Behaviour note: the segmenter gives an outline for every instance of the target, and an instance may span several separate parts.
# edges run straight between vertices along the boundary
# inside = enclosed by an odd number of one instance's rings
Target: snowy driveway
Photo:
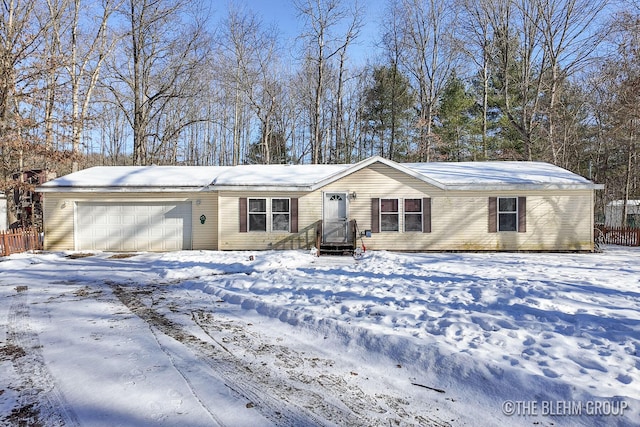
[[[639,422],[640,382],[640,251],[610,247],[602,254],[399,254],[373,251],[357,262],[350,258],[312,257],[304,252],[184,252],[116,257],[106,253],[86,254],[58,253],[22,254],[0,259],[0,425],[65,425],[98,426],[188,425],[193,426],[336,425],[633,425]],[[559,414],[558,402],[573,405]]]

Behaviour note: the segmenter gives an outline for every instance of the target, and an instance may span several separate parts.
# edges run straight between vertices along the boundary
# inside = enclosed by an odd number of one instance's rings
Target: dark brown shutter
[[[247,198],[240,198],[239,201],[239,231],[242,233],[247,232]]]
[[[517,207],[518,211],[518,232],[525,233],[526,231],[526,197],[518,197],[518,203]]]
[[[379,198],[372,198],[371,201],[371,232],[374,233],[379,233],[380,231],[379,216]]]
[[[431,198],[423,198],[423,233],[431,233]]]
[[[291,233],[298,233],[298,198],[291,198],[290,201],[290,205],[291,223],[290,228]]]
[[[488,223],[489,233],[497,233],[497,197],[489,197],[488,216]]]

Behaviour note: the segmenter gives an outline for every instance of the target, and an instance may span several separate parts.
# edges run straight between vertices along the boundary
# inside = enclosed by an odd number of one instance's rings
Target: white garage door
[[[153,203],[129,202],[115,203],[93,202],[78,202],[76,209],[76,250],[130,251],[166,251],[191,249],[191,202],[163,202]]]

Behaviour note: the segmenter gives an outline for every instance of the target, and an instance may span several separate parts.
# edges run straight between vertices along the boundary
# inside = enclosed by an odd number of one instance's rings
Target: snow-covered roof
[[[602,187],[576,174],[551,164],[538,162],[505,162],[411,163],[401,164],[379,157],[373,157],[352,165],[251,165],[229,166],[107,166],[90,168],[55,179],[37,187],[42,192],[79,191],[199,191],[254,190],[311,191],[375,163],[381,163],[442,189],[448,190],[561,189],[593,189]]]
[[[403,166],[424,176],[428,177],[438,185],[448,189],[504,189],[513,188],[550,189],[554,188],[565,189],[590,187],[595,185],[588,179],[552,164],[540,162],[510,161],[492,161],[490,162],[468,162],[450,163],[436,162],[403,164]]]
[[[616,200],[608,203],[607,206],[623,206],[624,204],[624,200]],[[640,200],[627,200],[627,206],[640,206]]]
[[[160,188],[202,188],[209,185],[214,177],[230,167],[218,166],[99,166],[82,170],[53,180],[43,184],[39,188],[43,190],[51,188],[119,188],[151,187]]]

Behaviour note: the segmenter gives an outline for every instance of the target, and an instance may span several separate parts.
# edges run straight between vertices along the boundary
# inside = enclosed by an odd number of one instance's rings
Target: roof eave
[[[604,185],[600,184],[463,184],[459,185],[447,185],[443,188],[448,191],[522,191],[551,190],[600,190],[604,189]]]
[[[224,185],[216,185],[210,186],[210,191],[233,192],[231,191],[244,192],[248,192],[252,191],[257,192],[308,192],[313,191],[313,185],[308,184],[302,185],[262,185],[258,186],[254,185],[238,185],[226,184]]]
[[[123,192],[144,193],[157,193],[180,192],[196,192],[213,191],[207,186],[199,186],[195,187],[185,186],[173,187],[165,186],[159,187],[137,186],[122,186],[92,187],[88,186],[82,187],[60,186],[55,186],[48,187],[44,186],[36,187],[36,192],[43,193],[119,193]]]

